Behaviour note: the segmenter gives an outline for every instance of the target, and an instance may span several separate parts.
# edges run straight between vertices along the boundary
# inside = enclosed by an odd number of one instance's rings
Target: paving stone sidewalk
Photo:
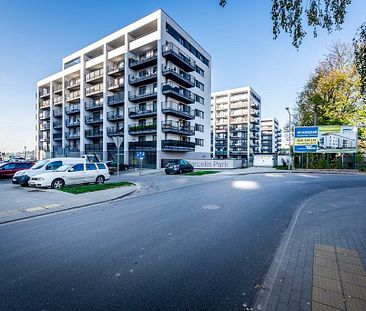
[[[366,305],[366,188],[347,188],[345,189],[327,190],[310,199],[303,207],[299,213],[291,235],[285,236],[259,293],[254,310],[277,311],[315,311],[319,310],[332,311],[340,310],[355,311],[366,311]],[[292,229],[290,224],[288,231]]]

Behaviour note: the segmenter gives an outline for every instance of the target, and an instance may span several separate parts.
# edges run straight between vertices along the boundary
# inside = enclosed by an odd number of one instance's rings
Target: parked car
[[[110,178],[107,166],[103,163],[87,163],[83,162],[72,164],[67,164],[60,167],[54,171],[49,173],[45,173],[33,176],[31,178],[29,181],[29,186],[34,187],[39,187],[41,188],[46,187],[50,187],[54,189],[58,189],[68,185],[84,184],[93,183],[101,184]]]
[[[20,162],[16,161],[18,162],[7,162],[0,164],[0,177],[13,177],[13,175],[22,170],[24,170],[28,169],[34,165],[34,162]]]
[[[116,173],[117,171],[117,163],[114,161],[107,161],[106,164],[109,169],[109,173],[112,175]],[[128,170],[129,166],[126,164],[120,163],[119,166],[120,171],[127,170]]]
[[[31,177],[37,175],[44,173],[48,173],[53,171],[65,164],[72,164],[86,161],[85,159],[68,157],[64,157],[62,158],[52,158],[44,160],[39,161],[33,166],[30,169],[16,172],[12,179],[12,184],[18,184],[22,186],[28,186],[28,183]]]
[[[181,174],[187,172],[193,172],[194,170],[193,166],[187,161],[182,159],[178,160],[173,160],[169,161],[165,167],[165,173],[168,174]]]

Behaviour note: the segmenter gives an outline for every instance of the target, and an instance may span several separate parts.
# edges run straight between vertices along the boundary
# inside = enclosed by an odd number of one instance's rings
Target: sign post
[[[117,148],[117,180],[119,180],[119,156],[120,158],[119,152],[121,144],[123,140],[124,139],[120,136],[115,136],[114,135],[113,140]]]
[[[143,152],[137,152],[136,155],[139,160],[140,164],[140,168],[139,175],[141,175],[142,171],[142,160],[144,159],[145,155],[145,153]]]

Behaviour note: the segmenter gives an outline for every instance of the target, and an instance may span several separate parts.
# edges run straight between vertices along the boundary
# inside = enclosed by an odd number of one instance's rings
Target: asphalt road
[[[253,303],[257,291],[256,286],[262,282],[281,238],[296,208],[308,198],[326,189],[366,187],[365,176],[278,174],[263,175],[235,176],[168,191],[137,197],[78,210],[41,217],[0,227],[0,310],[242,310]]]

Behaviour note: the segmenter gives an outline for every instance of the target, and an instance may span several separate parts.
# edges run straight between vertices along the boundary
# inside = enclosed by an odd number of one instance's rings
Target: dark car
[[[104,163],[107,165],[107,166],[109,170],[110,175],[112,175],[116,173],[117,171],[117,163],[114,161],[108,161]],[[119,165],[119,169],[120,171],[127,170],[129,168],[127,164],[120,163]]]
[[[187,161],[182,159],[178,160],[173,160],[169,161],[165,167],[165,173],[168,174],[180,174],[188,172],[193,172],[194,170],[193,166]]]
[[[28,169],[34,165],[34,162],[5,162],[7,163],[0,164],[0,178],[8,177],[12,177],[16,172],[23,170]]]

